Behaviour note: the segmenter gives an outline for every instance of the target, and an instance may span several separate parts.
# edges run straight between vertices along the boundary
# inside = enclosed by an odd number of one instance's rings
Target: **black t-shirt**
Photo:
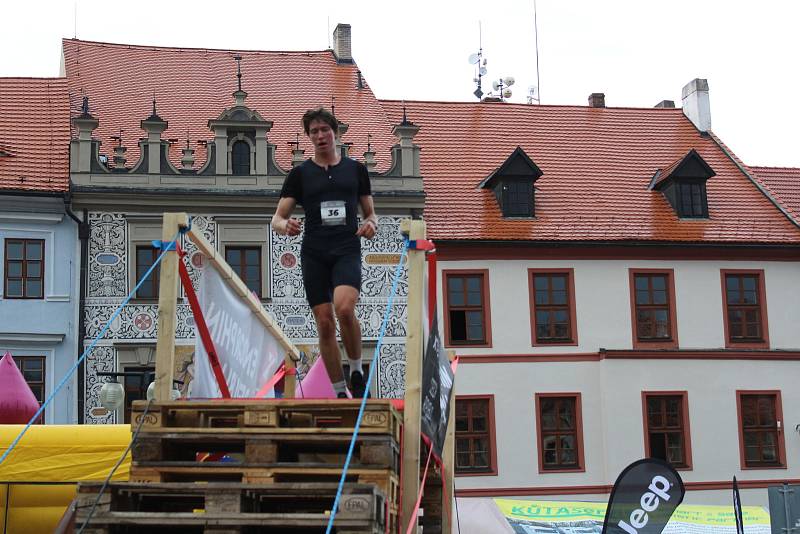
[[[367,168],[361,163],[349,158],[342,158],[338,164],[325,169],[308,159],[290,171],[283,185],[280,196],[293,198],[304,208],[305,214],[303,249],[315,250],[338,251],[360,251],[360,240],[355,234],[358,227],[357,213],[360,196],[371,195],[371,186]],[[340,214],[341,202],[344,206],[345,217],[339,221],[335,216]],[[323,224],[323,202],[326,203],[325,224]]]

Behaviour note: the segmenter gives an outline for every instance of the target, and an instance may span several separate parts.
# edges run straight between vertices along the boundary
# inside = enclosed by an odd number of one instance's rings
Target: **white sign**
[[[283,353],[278,342],[238,296],[225,282],[213,266],[206,262],[201,274],[198,290],[198,299],[232,397],[237,398],[253,397],[276,371],[283,359]],[[221,393],[212,369],[207,353],[195,326],[196,341],[195,352],[195,374],[189,394],[190,398],[220,398]],[[272,392],[266,396],[274,396]]]

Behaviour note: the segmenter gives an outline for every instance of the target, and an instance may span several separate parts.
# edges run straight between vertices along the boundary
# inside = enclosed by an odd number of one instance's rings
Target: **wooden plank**
[[[177,252],[174,248],[164,254],[160,267],[160,276],[158,314],[158,331],[156,354],[155,400],[170,400],[173,387],[174,356],[176,325],[176,312],[178,293],[178,257]],[[166,243],[177,237],[178,231],[188,226],[188,215],[184,213],[165,213],[163,217],[162,242]]]
[[[419,477],[421,388],[423,341],[422,310],[425,305],[424,292],[425,251],[419,250],[409,250],[408,271],[409,275],[407,308],[408,312],[406,351],[404,422],[403,469],[403,480],[401,480],[401,525],[403,529],[410,522],[416,499],[420,489]],[[401,224],[401,231],[413,241],[422,239],[426,236],[425,223],[420,220],[404,220]]]
[[[443,500],[442,507],[442,532],[445,534],[451,534],[452,530],[452,521],[454,498],[454,494],[455,438],[455,382],[454,382],[449,411],[448,424],[443,452],[443,459],[445,482],[445,490],[442,496]],[[455,359],[456,355],[455,350],[447,350],[448,357],[451,362]]]

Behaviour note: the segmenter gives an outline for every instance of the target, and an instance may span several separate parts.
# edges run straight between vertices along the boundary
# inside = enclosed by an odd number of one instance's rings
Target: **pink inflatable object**
[[[39,403],[11,356],[10,352],[6,352],[0,361],[0,424],[27,424],[39,408]]]
[[[328,375],[321,357],[315,361],[306,376],[302,378],[295,391],[297,398],[316,399],[321,399],[338,398]],[[348,398],[351,398],[349,391],[348,392]]]

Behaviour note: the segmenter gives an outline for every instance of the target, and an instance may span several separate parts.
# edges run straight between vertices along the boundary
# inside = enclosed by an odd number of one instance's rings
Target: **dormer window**
[[[662,192],[679,218],[688,219],[709,218],[706,184],[707,180],[716,174],[693,148],[688,154],[675,162],[664,170],[659,169],[652,179],[650,188]]]
[[[234,142],[231,148],[232,162],[232,175],[250,175],[250,168],[251,170],[250,159],[251,151],[250,146],[246,141],[241,140]]]
[[[483,189],[491,189],[494,193],[502,212],[503,217],[512,218],[530,218],[535,216],[534,197],[534,183],[543,173],[527,155],[521,147],[517,147],[503,164],[482,181],[479,187]]]

